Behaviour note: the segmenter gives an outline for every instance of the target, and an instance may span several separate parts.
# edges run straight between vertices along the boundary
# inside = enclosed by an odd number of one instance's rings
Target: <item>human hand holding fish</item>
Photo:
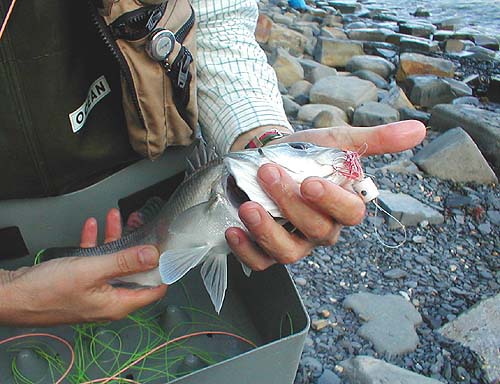
[[[167,287],[163,284],[152,288],[135,290],[110,285],[108,281],[127,275],[150,270],[158,267],[159,253],[154,246],[136,246],[106,255],[90,257],[68,257],[53,259],[31,267],[24,267],[14,271],[0,271],[0,324],[23,326],[46,326],[62,324],[72,324],[82,322],[97,322],[121,319],[132,312],[163,297]],[[121,223],[118,210],[112,208],[106,218],[105,242],[109,243],[118,240],[121,236]],[[82,230],[81,248],[95,247],[97,243],[97,221],[91,218],[86,220]]]
[[[239,228],[231,228],[225,233],[228,243],[235,254],[253,270],[263,270],[276,263],[286,264],[296,262],[310,253],[315,246],[336,244],[342,225],[358,225],[364,219],[365,205],[359,196],[353,193],[351,189],[342,187],[320,177],[310,177],[298,185],[282,167],[270,164],[266,164],[259,169],[258,180],[261,186],[270,196],[293,225],[300,230],[300,234],[288,232],[278,223],[269,214],[262,206],[255,202],[244,203],[239,210],[239,214],[249,233]],[[288,142],[309,142],[324,146],[357,151],[366,145],[365,155],[371,155],[402,151],[413,147],[421,142],[425,136],[425,126],[418,121],[404,121],[375,127],[337,127],[299,131],[283,138],[272,141],[273,144]],[[238,150],[248,140],[248,136],[233,146],[233,150]]]

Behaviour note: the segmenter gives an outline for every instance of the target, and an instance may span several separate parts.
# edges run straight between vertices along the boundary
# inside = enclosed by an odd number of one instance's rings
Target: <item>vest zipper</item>
[[[96,26],[101,37],[108,48],[117,61],[128,89],[138,117],[144,129],[145,129],[145,121],[142,112],[140,108],[133,81],[132,75],[125,59],[111,33],[110,29],[106,24],[103,18],[99,15],[97,10],[91,0],[89,2],[94,25]]]
[[[131,73],[127,63],[117,44],[110,28],[99,14],[92,0],[88,0],[94,25],[96,26],[102,39],[117,61],[128,89],[130,95],[135,109],[143,128],[146,129],[146,125],[139,103],[136,93],[135,87]],[[129,20],[134,23],[138,22],[142,22],[148,17],[148,28],[154,29],[159,20],[158,15],[158,11],[164,12],[166,2],[151,13],[143,12],[131,15]],[[193,28],[195,21],[195,15],[194,10],[191,6],[191,14],[189,18],[179,29],[174,35],[177,41],[182,44],[190,30]],[[176,99],[184,108],[189,100],[189,83],[188,86],[182,87],[183,93],[181,100]],[[182,112],[183,107],[178,111],[189,126],[188,120]],[[154,20],[156,20],[155,25],[149,25]]]

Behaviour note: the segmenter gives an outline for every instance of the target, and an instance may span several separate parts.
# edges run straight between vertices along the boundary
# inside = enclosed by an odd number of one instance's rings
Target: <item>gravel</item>
[[[381,167],[402,159],[402,154],[387,156],[376,156],[365,160],[364,167],[372,170],[376,184],[384,177],[392,183],[391,191],[405,193],[439,210],[446,217],[443,225],[422,224],[407,228],[407,241],[399,249],[388,249],[381,245],[374,234],[373,207],[369,207],[368,217],[360,226],[344,228],[336,246],[317,248],[311,256],[289,267],[292,274],[306,280],[307,285],[297,286],[310,315],[316,319],[322,308],[328,308],[332,325],[319,331],[311,330],[309,336],[310,342],[306,344],[295,384],[316,384],[321,374],[318,367],[337,373],[336,368],[341,361],[359,355],[372,356],[445,383],[486,383],[479,357],[468,349],[438,334],[436,330],[479,302],[500,292],[500,229],[496,212],[500,204],[500,192],[497,186],[454,183],[427,176],[400,174],[378,171]],[[401,356],[381,355],[376,352],[372,344],[356,334],[363,323],[354,313],[344,308],[342,302],[347,295],[360,292],[369,292],[377,294],[405,294],[423,317],[423,323],[416,329],[421,343],[414,352]],[[404,238],[402,232],[388,230],[386,222],[376,229],[385,243],[397,243]],[[437,133],[430,131],[428,141]],[[311,367],[311,360],[321,363]]]

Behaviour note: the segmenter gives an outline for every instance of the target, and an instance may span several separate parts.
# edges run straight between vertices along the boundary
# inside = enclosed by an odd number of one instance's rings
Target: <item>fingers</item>
[[[135,311],[145,306],[153,303],[163,298],[167,291],[167,285],[163,284],[157,287],[132,290],[124,288],[118,288],[112,289],[115,295],[115,299],[111,307],[107,309],[105,314],[108,319],[115,320],[122,319],[130,313]]]
[[[113,208],[108,211],[106,218],[105,231],[105,238],[104,242],[107,243],[118,240],[122,234],[122,226],[120,213],[118,209]]]
[[[122,236],[122,229],[121,218],[119,210],[115,208],[113,208],[108,211],[106,218],[105,231],[105,238],[104,242],[107,243],[117,240]],[[98,228],[97,222],[95,218],[88,218],[83,224],[81,235],[80,247],[85,248],[93,247],[97,246]]]
[[[262,187],[276,203],[289,221],[296,227],[310,240],[317,244],[330,245],[334,243],[333,239],[338,231],[338,224],[349,225],[354,225],[359,223],[363,220],[365,212],[365,205],[359,197],[339,186],[320,178],[311,178],[304,181],[302,190],[297,184],[283,169],[274,165],[268,164],[261,167],[258,172],[258,178]]]
[[[361,223],[365,216],[366,207],[363,201],[354,193],[321,178],[312,177],[307,179],[302,183],[300,188],[302,197],[313,206],[327,214],[328,217],[333,217],[337,223],[348,226],[352,226]]]
[[[251,240],[243,230],[239,228],[229,228],[226,232],[226,239],[233,252],[238,255],[239,259],[246,265],[255,271],[262,271],[277,263],[276,261],[267,254]]]
[[[82,228],[80,246],[82,248],[86,248],[95,247],[97,244],[97,235],[98,233],[97,222],[95,218],[88,218],[84,223]]]
[[[111,254],[80,259],[77,272],[82,275],[88,275],[93,276],[93,281],[99,280],[106,281],[114,278],[131,274],[150,270],[158,266],[159,258],[159,251],[153,246],[139,246],[130,248]]]
[[[356,151],[367,145],[366,155],[380,154],[392,152],[398,152],[412,148],[421,142],[425,137],[426,131],[425,127],[421,122],[414,120],[410,120],[372,127],[335,127],[301,131],[280,140],[280,142],[293,141],[304,141],[313,143],[323,146],[329,146]]]
[[[242,230],[237,228],[230,228],[226,233],[226,238],[230,247],[239,257],[244,263],[254,270],[263,270],[278,262],[282,264],[289,264],[297,261],[309,253],[312,249],[313,245],[305,239],[296,235],[289,233],[279,224],[259,205],[253,202],[247,202],[240,207],[239,214],[243,222],[250,232],[252,237],[255,242],[252,242]]]

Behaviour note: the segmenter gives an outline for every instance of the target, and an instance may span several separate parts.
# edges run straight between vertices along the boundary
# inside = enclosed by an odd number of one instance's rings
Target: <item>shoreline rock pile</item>
[[[365,159],[364,166],[382,191],[378,204],[394,218],[370,211],[363,225],[345,229],[336,247],[317,248],[312,256],[290,267],[312,319],[312,326],[296,378],[296,384],[363,383],[399,382],[403,383],[494,383],[499,377],[500,350],[496,356],[487,339],[496,340],[491,333],[498,327],[498,319],[491,318],[500,311],[483,311],[481,316],[468,315],[486,299],[498,306],[500,294],[500,193],[497,185],[500,172],[500,104],[500,62],[499,43],[496,38],[456,29],[456,20],[450,19],[431,24],[426,18],[429,13],[424,9],[415,10],[413,19],[406,19],[388,10],[354,1],[309,1],[309,10],[302,12],[289,8],[286,1],[260,0],[260,14],[256,36],[276,72],[287,116],[297,130],[345,125],[356,127],[384,124],[407,119],[417,119],[430,127],[424,143],[413,150]],[[481,332],[474,333],[474,343],[462,334],[451,336],[455,320],[480,318]],[[394,250],[381,244],[404,244]],[[406,238],[401,229],[401,224],[406,226]]]

